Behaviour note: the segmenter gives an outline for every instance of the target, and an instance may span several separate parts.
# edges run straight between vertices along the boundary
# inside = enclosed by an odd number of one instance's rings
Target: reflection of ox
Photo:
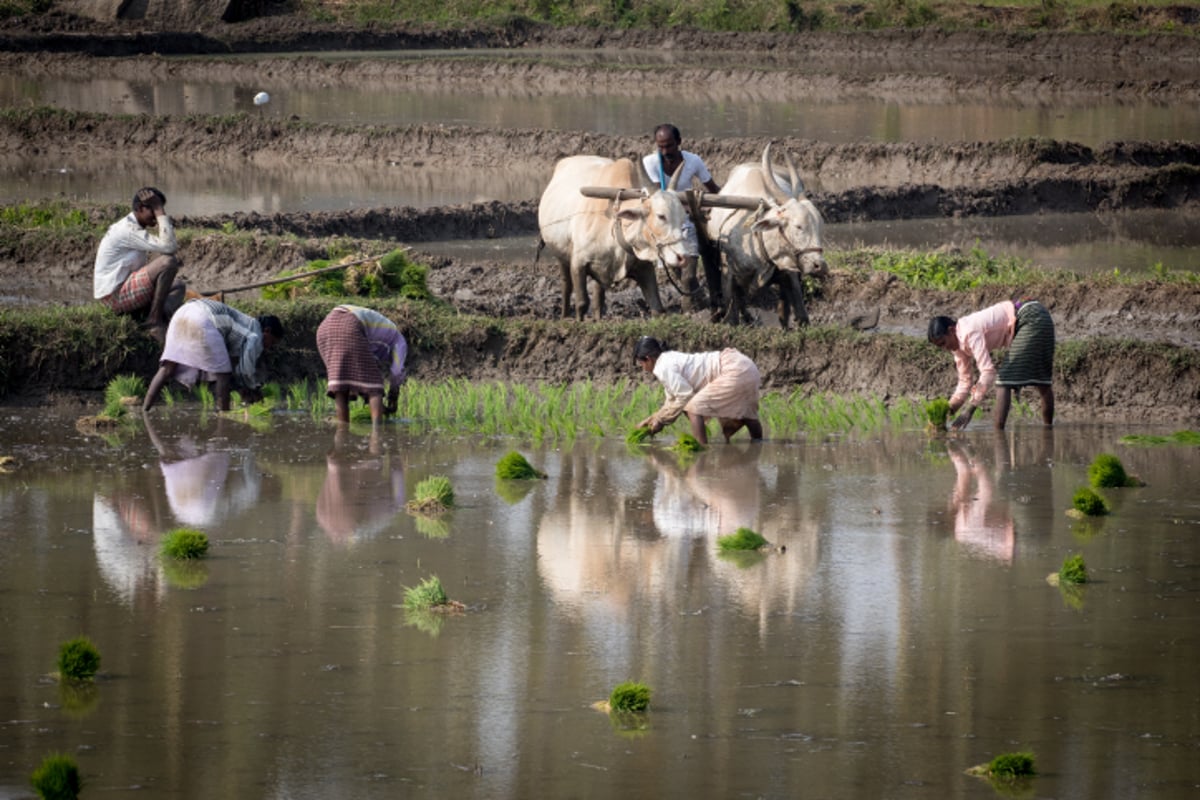
[[[829,273],[823,254],[822,234],[823,220],[818,210],[806,196],[790,154],[784,152],[789,175],[787,179],[773,170],[769,143],[764,150],[761,164],[742,164],[735,167],[712,204],[707,230],[709,238],[719,246],[723,256],[723,290],[729,306],[725,311],[725,321],[736,325],[744,313],[748,295],[774,281],[779,292],[778,313],[781,325],[787,329],[793,312],[798,325],[807,325],[808,319],[800,277],[805,274],[823,277]],[[731,195],[762,199],[758,210],[722,207],[719,198]]]
[[[595,318],[603,316],[606,288],[626,277],[636,281],[652,313],[662,313],[654,266],[659,261],[668,269],[679,270],[683,262],[682,227],[687,214],[675,189],[678,173],[663,191],[648,178],[639,159],[636,165],[628,159],[613,160],[598,156],[572,156],[559,161],[540,201],[538,215],[541,238],[537,255],[544,247],[560,262],[563,278],[562,317],[570,316],[572,290],[575,297],[575,316],[582,321],[589,308],[587,280],[590,276],[597,284]],[[584,186],[641,191],[629,199],[605,199],[581,195]],[[622,198],[635,192],[620,192]]]

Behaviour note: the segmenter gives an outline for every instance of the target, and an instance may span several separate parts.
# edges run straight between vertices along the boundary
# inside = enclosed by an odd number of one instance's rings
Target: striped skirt
[[[1014,336],[1003,363],[999,366],[996,386],[1013,388],[1030,385],[1050,385],[1055,347],[1055,327],[1049,311],[1037,301],[1025,301],[1018,309]]]
[[[327,393],[331,396],[338,392],[348,392],[352,395],[371,396],[383,396],[384,387],[380,365],[372,354],[363,327],[352,312],[336,308],[320,324],[317,331],[317,347],[327,372]]]
[[[736,349],[728,348],[721,351],[719,372],[717,377],[701,388],[689,401],[685,407],[686,412],[708,418],[731,419],[758,419],[760,374],[753,361]]]

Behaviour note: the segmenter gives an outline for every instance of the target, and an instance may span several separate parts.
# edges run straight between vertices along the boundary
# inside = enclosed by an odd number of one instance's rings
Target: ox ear
[[[751,230],[757,232],[762,232],[768,230],[781,228],[785,226],[785,220],[776,214],[769,214],[754,221],[751,226]]]

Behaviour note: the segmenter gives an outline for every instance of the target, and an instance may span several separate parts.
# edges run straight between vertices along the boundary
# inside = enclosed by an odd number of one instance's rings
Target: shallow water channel
[[[1168,432],[1068,424],[1050,432],[1022,420],[1000,437],[983,425],[947,442],[913,431],[719,445],[685,463],[660,446],[638,456],[616,438],[541,446],[510,440],[419,435],[401,423],[343,434],[306,417],[278,417],[262,432],[181,404],[106,439],[77,433],[71,418],[21,409],[0,409],[0,452],[19,464],[0,480],[0,599],[7,635],[0,639],[0,797],[29,797],[28,776],[46,754],[63,751],[79,762],[90,797],[460,797],[997,797],[997,789],[963,771],[1004,752],[1034,751],[1039,775],[1018,796],[1193,798],[1200,783],[1200,707],[1195,668],[1200,651],[1200,501],[1195,492],[1200,447],[1131,447],[1117,442],[1124,434]],[[1095,454],[1114,451],[1146,487],[1107,491],[1114,513],[1088,525],[1065,516]],[[98,645],[104,662],[94,695],[69,694],[50,677],[60,643],[84,633]],[[155,552],[159,534],[180,525],[200,527],[213,541],[208,558],[192,571],[165,564]],[[459,507],[437,522],[419,521],[402,509],[417,482],[436,473],[451,478]],[[645,681],[654,691],[644,720],[616,722],[590,706],[626,679]],[[458,616],[413,616],[404,609],[404,590],[432,574],[469,610]],[[785,551],[733,560],[718,554],[716,536],[748,525]],[[496,484],[494,463],[515,446],[550,477],[522,488]],[[1094,582],[1067,593],[1045,580],[1071,553],[1082,553]]]

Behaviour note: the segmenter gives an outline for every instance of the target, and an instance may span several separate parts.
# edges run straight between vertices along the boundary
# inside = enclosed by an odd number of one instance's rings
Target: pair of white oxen
[[[563,278],[562,317],[571,316],[573,295],[575,317],[584,319],[589,309],[588,278],[596,282],[595,319],[603,316],[605,290],[626,277],[638,285],[652,313],[662,313],[655,268],[661,264],[671,280],[680,273],[685,294],[696,291],[695,274],[684,275],[682,229],[691,207],[711,208],[705,231],[721,253],[722,290],[728,305],[719,311],[726,321],[735,324],[745,315],[748,296],[770,283],[776,283],[779,295],[778,312],[781,325],[787,329],[793,316],[799,326],[809,323],[800,276],[828,274],[822,243],[822,216],[805,194],[792,157],[785,152],[786,176],[775,170],[767,144],[761,162],[736,165],[718,195],[677,188],[678,171],[664,190],[648,176],[640,158],[614,160],[599,156],[571,156],[559,161],[539,204],[540,254],[543,248],[560,262]]]

